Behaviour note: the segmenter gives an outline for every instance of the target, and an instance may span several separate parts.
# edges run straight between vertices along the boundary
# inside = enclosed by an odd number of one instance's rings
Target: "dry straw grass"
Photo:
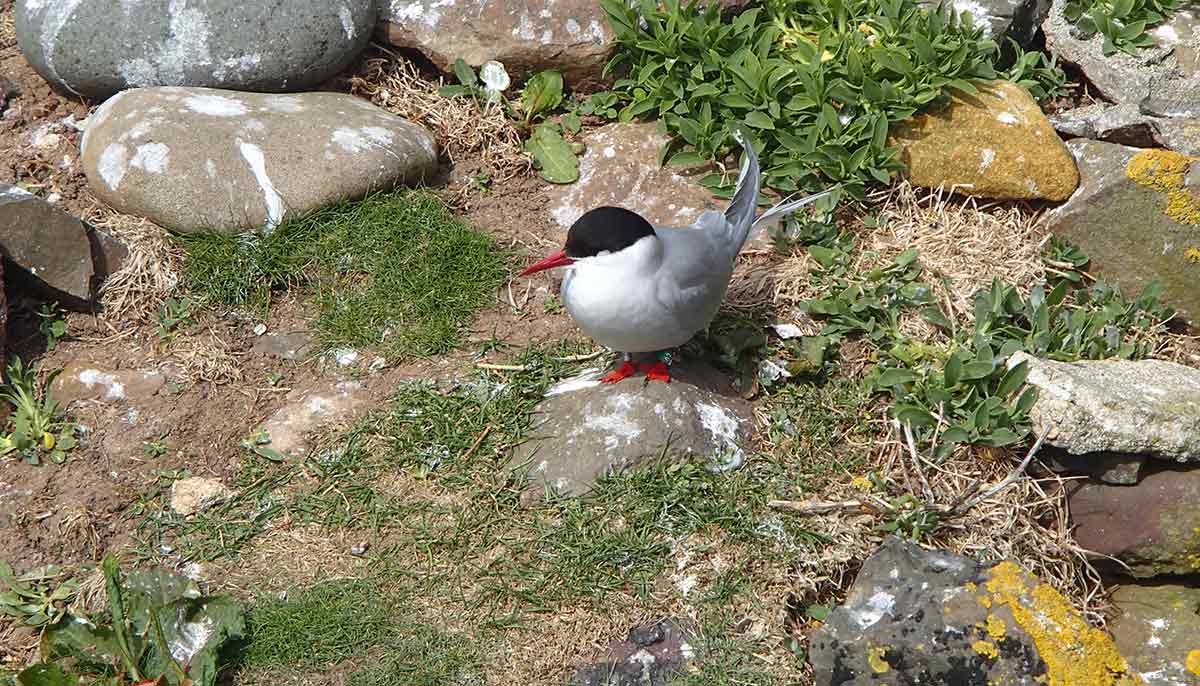
[[[238,359],[231,351],[227,338],[219,335],[212,329],[205,334],[183,334],[170,343],[169,352],[172,357],[181,367],[181,375],[188,383],[206,382],[214,384],[236,383],[243,379],[243,372]]]
[[[111,235],[125,245],[129,253],[119,270],[106,279],[101,294],[104,319],[110,322],[116,320],[142,322],[150,322],[164,300],[180,287],[182,251],[171,243],[165,230],[146,220],[122,214],[97,203],[86,212],[84,217],[89,223]]]
[[[508,119],[498,103],[480,104],[467,97],[444,98],[438,92],[444,81],[432,82],[423,78],[414,64],[384,49],[385,56],[367,59],[359,73],[351,79],[351,92],[370,100],[377,105],[407,119],[422,124],[431,131],[444,155],[455,165],[477,160],[482,169],[489,173],[493,183],[499,183],[530,172],[532,160],[524,150],[520,133]],[[471,184],[463,184],[458,193],[460,199],[471,192]]]
[[[0,11],[0,50],[6,50],[14,47],[17,43],[15,31],[15,21],[13,13],[14,9],[11,5],[5,9]]]

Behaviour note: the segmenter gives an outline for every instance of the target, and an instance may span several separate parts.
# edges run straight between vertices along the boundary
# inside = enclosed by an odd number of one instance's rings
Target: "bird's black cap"
[[[632,245],[642,238],[655,235],[652,225],[645,219],[636,213],[622,208],[605,206],[590,210],[578,219],[569,230],[565,247],[566,255],[574,259],[592,257],[606,251],[614,253]]]

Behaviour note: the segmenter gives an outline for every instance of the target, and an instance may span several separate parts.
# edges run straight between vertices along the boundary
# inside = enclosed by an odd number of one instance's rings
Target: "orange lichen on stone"
[[[999,657],[999,652],[995,644],[991,642],[982,640],[978,640],[972,644],[972,648],[979,654],[989,658],[995,659]]]
[[[887,646],[869,646],[867,656],[868,664],[873,671],[880,674],[890,671],[890,666],[884,658],[887,652]]]
[[[1166,193],[1168,197],[1164,214],[1181,224],[1194,225],[1200,224],[1200,198],[1191,192],[1185,185],[1185,178],[1196,158],[1172,151],[1155,149],[1144,151],[1132,157],[1126,165],[1126,176],[1142,186]]]
[[[987,620],[987,631],[990,637],[994,640],[999,641],[1005,638],[1007,633],[1007,628],[1005,622],[1000,618],[993,614],[989,613]]]
[[[1126,686],[1140,681],[1130,675],[1128,663],[1120,654],[1110,637],[1102,631],[1088,625],[1075,611],[1063,596],[1046,584],[1036,584],[1031,588],[1019,566],[1010,562],[1002,562],[991,569],[985,587],[992,593],[995,604],[1008,607],[1017,625],[1029,635],[1047,667],[1049,686]]]
[[[1200,648],[1189,652],[1186,657],[1185,665],[1188,671],[1192,672],[1193,674],[1200,675]]]

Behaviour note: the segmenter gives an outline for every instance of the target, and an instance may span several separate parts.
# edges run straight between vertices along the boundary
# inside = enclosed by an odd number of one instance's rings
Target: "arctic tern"
[[[530,266],[520,276],[558,267],[566,267],[561,289],[563,304],[580,329],[599,344],[623,353],[622,365],[601,379],[613,384],[636,373],[632,353],[658,353],[658,360],[645,370],[646,378],[670,382],[667,353],[707,327],[716,314],[728,288],[736,258],[752,231],[767,221],[787,215],[831,193],[834,189],[778,204],[755,219],[761,183],[757,154],[738,131],[733,134],[745,153],[733,200],[724,213],[708,210],[687,228],[654,225],[633,211],[617,207],[600,207],[583,214],[569,229],[564,248]]]

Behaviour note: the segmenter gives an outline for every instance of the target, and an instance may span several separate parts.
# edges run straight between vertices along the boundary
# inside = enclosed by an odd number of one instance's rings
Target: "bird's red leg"
[[[624,356],[621,366],[601,378],[601,382],[614,384],[635,374],[636,368],[631,361],[631,357],[627,352]]]
[[[655,380],[670,383],[671,379],[669,363],[670,357],[669,351],[663,351],[658,354],[659,360],[645,369],[645,376],[647,380]]]

